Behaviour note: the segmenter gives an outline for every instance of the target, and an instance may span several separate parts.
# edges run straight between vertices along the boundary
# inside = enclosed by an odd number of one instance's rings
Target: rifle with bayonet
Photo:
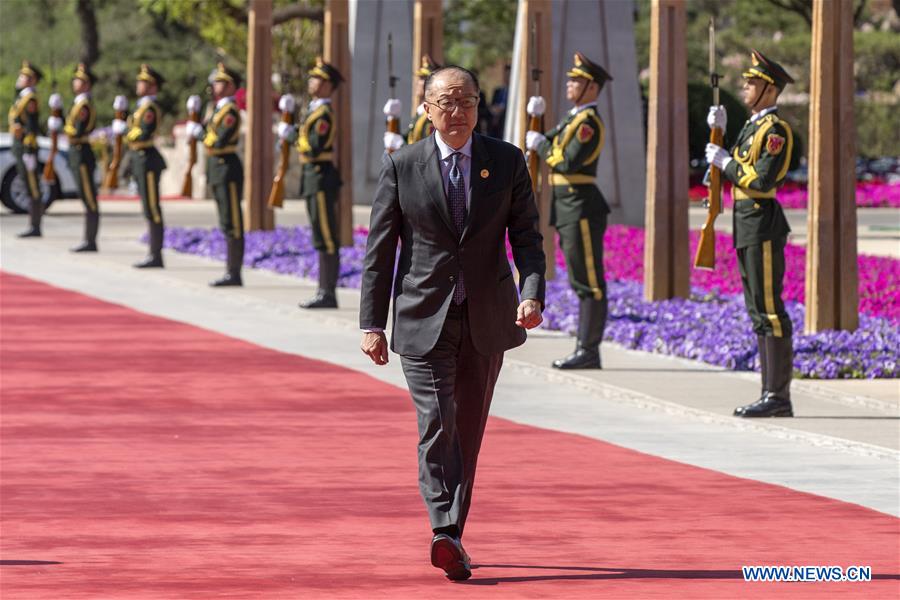
[[[58,153],[58,146],[59,130],[56,128],[50,131],[51,147],[49,155],[45,164],[42,176],[43,180],[49,183],[55,183],[56,179],[56,174],[54,168],[54,161]],[[52,78],[51,85],[53,92],[50,98],[51,117],[58,120],[62,118],[63,114],[61,97],[57,92],[57,81],[52,51],[50,63]]]
[[[538,56],[536,22],[532,19],[529,39],[531,66],[532,96],[540,96],[540,80],[542,71],[539,68],[539,60]],[[540,171],[539,156],[536,150],[527,150],[525,156],[532,184],[532,188],[536,198],[539,193],[539,179]],[[527,131],[535,131],[544,132],[543,115],[526,114],[528,121]]]
[[[114,133],[113,154],[105,175],[103,187],[110,192],[118,187],[118,173],[121,163],[124,132],[118,133]],[[115,112],[114,119],[114,126],[116,121],[124,122],[127,116],[128,103],[125,96],[119,95],[114,100],[113,107]]]
[[[393,66],[392,35],[390,32],[387,39],[388,81],[389,79],[390,98],[396,98],[395,89],[398,78],[394,75]],[[394,116],[386,116],[386,132],[399,134],[400,128],[399,119]],[[388,154],[394,151],[387,148]]]
[[[708,173],[708,212],[706,220],[702,227],[694,261],[695,268],[710,270],[715,269],[715,220],[722,211],[721,196],[721,173],[719,168],[711,164]],[[711,17],[709,25],[709,70],[714,106],[718,106],[720,101],[719,94],[719,76],[716,70],[716,38],[715,21]],[[710,132],[710,143],[723,146],[724,133],[721,128],[713,127]]]
[[[280,143],[280,160],[277,172],[273,180],[273,184],[268,201],[268,208],[280,208],[283,206],[284,194],[284,182],[289,166],[291,141],[283,137]],[[283,128],[293,127],[295,104],[293,96],[289,94],[283,94],[279,101],[279,108],[281,111],[281,122],[280,129]]]
[[[188,136],[189,156],[189,160],[182,185],[181,196],[188,198],[193,198],[193,190],[192,169],[196,164],[198,159],[197,148],[197,138],[189,133]],[[192,123],[200,123],[199,107],[197,106],[199,98],[195,100],[193,95],[188,101],[187,105],[189,114],[189,121]]]

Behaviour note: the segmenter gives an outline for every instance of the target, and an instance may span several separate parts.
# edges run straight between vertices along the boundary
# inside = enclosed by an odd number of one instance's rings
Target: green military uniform
[[[25,184],[29,199],[30,228],[20,235],[20,237],[41,237],[41,219],[43,212],[39,175],[37,171],[38,137],[41,133],[39,115],[39,102],[34,88],[29,86],[17,91],[17,96],[8,113],[9,130],[12,135],[12,144],[11,149],[16,165],[17,174]],[[35,84],[42,78],[42,72],[28,61],[23,61],[19,74],[31,77]]]
[[[412,144],[428,137],[434,132],[434,127],[423,107],[419,106],[416,110],[416,116],[411,121],[404,139],[407,144]],[[422,58],[421,67],[414,73],[419,79],[424,80],[440,67],[430,56],[426,54]]]
[[[162,267],[162,249],[164,226],[159,194],[159,182],[162,171],[166,168],[166,164],[155,145],[155,139],[162,116],[162,110],[156,102],[155,96],[149,95],[140,98],[134,112],[128,119],[129,128],[124,137],[131,151],[130,162],[132,173],[137,183],[141,199],[144,216],[148,224],[150,242],[148,259],[134,266],[141,267]],[[164,82],[164,77],[144,63],[136,79],[154,83],[160,88]]]
[[[205,125],[203,143],[207,150],[208,158],[206,175],[217,205],[220,227],[227,240],[227,273],[225,277],[212,283],[213,286],[242,285],[241,274],[244,251],[244,230],[241,200],[243,185],[243,167],[237,151],[241,128],[241,113],[233,97],[226,97],[219,100],[211,117]],[[232,82],[236,88],[240,85],[241,78],[237,73],[220,63],[212,81]]]
[[[781,299],[785,266],[784,250],[790,229],[781,206],[776,199],[776,189],[783,182],[789,168],[793,146],[793,136],[791,126],[777,115],[777,107],[773,106],[757,112],[746,122],[730,152],[731,158],[722,170],[723,177],[732,183],[734,200],[733,219],[734,244],[742,280],[745,303],[758,339],[763,380],[762,405],[742,407],[735,412],[739,416],[771,416],[760,412],[788,416],[792,414],[789,391],[792,369],[792,324]],[[746,78],[758,78],[780,90],[794,81],[779,65],[753,50],[751,68],[742,74]],[[768,409],[773,406],[780,409],[773,412]]]
[[[340,266],[339,261],[340,234],[339,221],[339,189],[342,184],[340,175],[334,163],[334,143],[337,125],[329,97],[312,100],[307,114],[299,131],[296,146],[299,153],[302,170],[300,196],[306,200],[312,230],[313,244],[319,255],[319,288],[315,297],[300,306],[305,308],[336,308],[336,289]],[[309,74],[310,78],[320,78],[335,88],[344,80],[336,68],[319,59]]]
[[[71,172],[78,185],[79,196],[85,207],[85,241],[73,250],[77,252],[97,251],[96,241],[99,225],[99,205],[97,199],[97,188],[94,176],[96,160],[89,138],[95,128],[97,114],[90,93],[86,92],[77,95],[67,115],[63,131],[67,135],[69,143],[68,161]],[[92,86],[97,78],[82,62],[76,69],[72,79],[81,79]]]
[[[551,209],[550,222],[558,231],[567,269],[570,285],[579,298],[579,318],[576,352],[567,358],[553,362],[556,368],[600,368],[599,346],[602,340],[608,313],[608,301],[603,262],[603,247],[609,207],[596,182],[597,163],[604,145],[605,129],[594,102],[572,109],[558,125],[545,133],[536,150],[551,169],[550,180],[553,201]],[[596,82],[601,86],[612,77],[601,67],[591,62],[580,53],[575,53],[574,66],[566,73],[570,78],[577,77]]]

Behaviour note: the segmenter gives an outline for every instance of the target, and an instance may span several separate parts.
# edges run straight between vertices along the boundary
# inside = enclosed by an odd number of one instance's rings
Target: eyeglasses
[[[436,106],[444,112],[452,112],[458,107],[464,109],[471,109],[478,105],[479,100],[479,96],[466,96],[468,97],[456,98],[443,98],[435,102],[426,101],[426,103]]]

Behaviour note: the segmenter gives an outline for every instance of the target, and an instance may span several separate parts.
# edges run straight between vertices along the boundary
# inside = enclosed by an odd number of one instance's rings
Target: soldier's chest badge
[[[781,136],[775,134],[771,134],[767,136],[766,148],[767,152],[771,155],[778,155],[782,151],[785,142],[785,138]]]
[[[149,124],[153,123],[155,120],[155,112],[152,110],[146,110],[143,116],[143,122]]]
[[[577,131],[576,136],[580,143],[584,143],[591,139],[594,134],[594,129],[590,125],[586,124],[582,124]]]
[[[330,126],[327,120],[321,119],[316,126],[316,130],[317,134],[321,135],[325,135],[328,131]]]
[[[233,126],[236,120],[235,116],[231,114],[227,114],[223,119],[223,123],[225,127],[229,127]]]

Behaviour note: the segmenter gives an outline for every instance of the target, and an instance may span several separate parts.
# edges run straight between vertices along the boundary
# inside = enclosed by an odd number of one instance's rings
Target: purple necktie
[[[451,155],[452,162],[449,173],[448,192],[448,198],[450,211],[457,233],[461,236],[464,226],[466,215],[466,195],[464,187],[464,182],[458,162],[461,155],[458,151]],[[465,300],[466,294],[462,270],[460,270],[453,294],[453,302],[458,305]]]

